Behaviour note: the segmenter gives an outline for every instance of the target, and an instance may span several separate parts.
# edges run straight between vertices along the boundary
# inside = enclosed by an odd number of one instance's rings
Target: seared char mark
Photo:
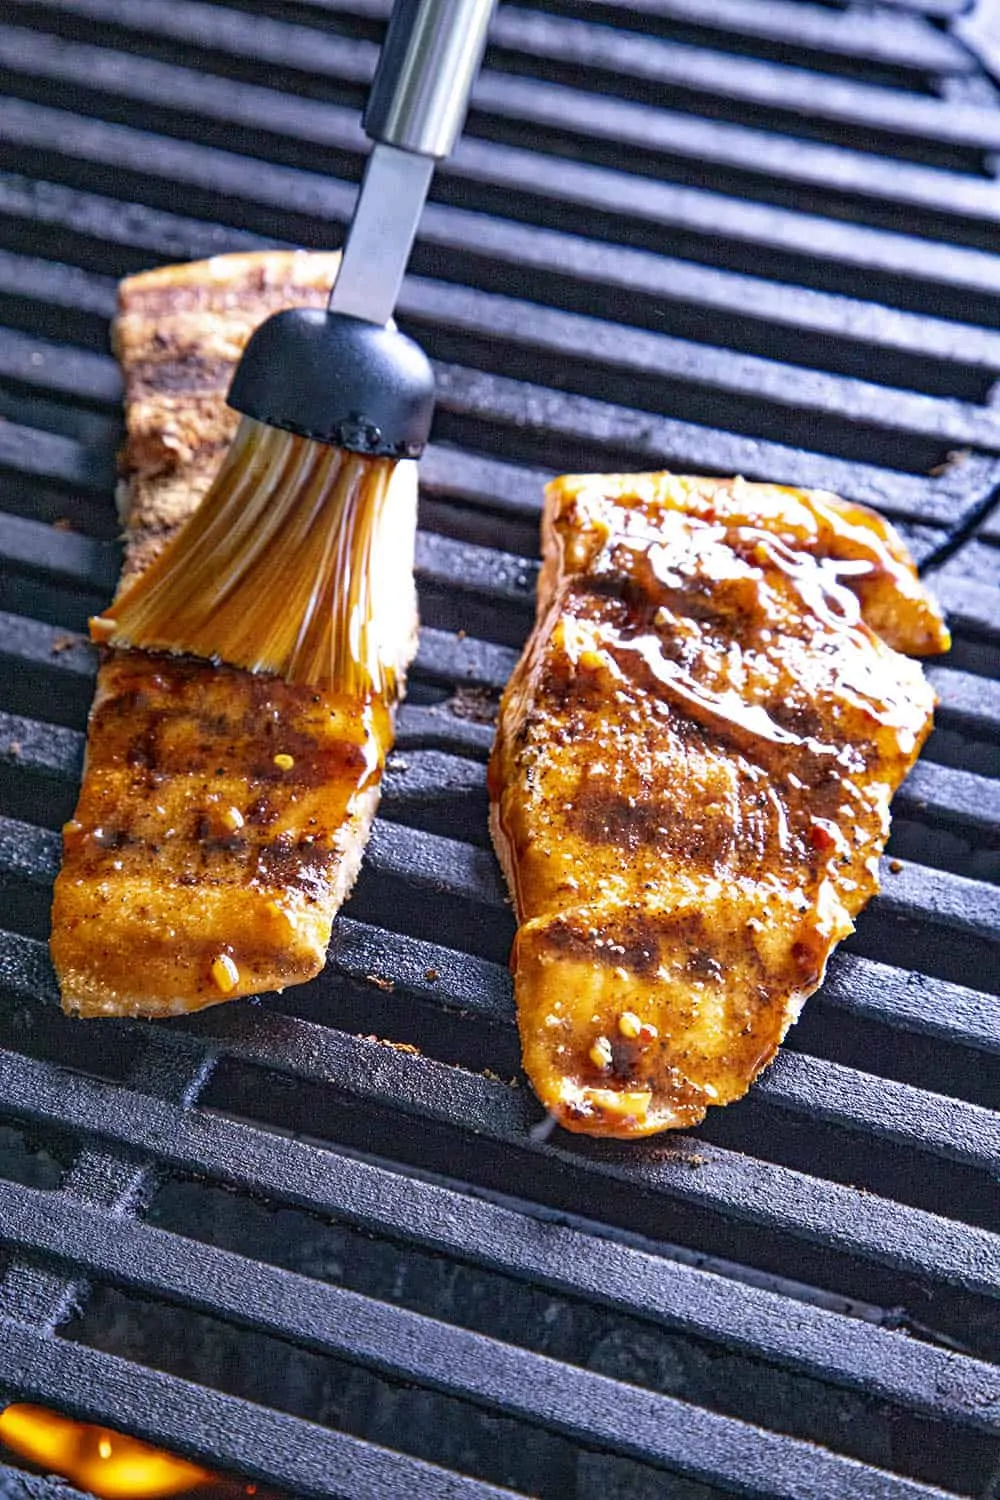
[[[557,952],[568,957],[593,959],[603,966],[626,969],[638,975],[654,974],[659,963],[660,941],[656,923],[639,910],[624,917],[612,933],[602,933],[589,926],[584,918],[568,912],[555,920],[546,930],[545,942]]]
[[[697,865],[714,866],[732,853],[738,833],[722,814],[692,813],[679,806],[664,802],[648,802],[642,797],[629,797],[593,792],[584,781],[568,817],[570,827],[590,844],[607,844],[632,852],[639,848],[672,849]]]
[[[130,375],[130,387],[133,395],[142,398],[157,393],[168,393],[172,395],[225,395],[232,377],[231,365],[226,361],[206,358],[196,351],[181,351],[168,346],[159,359],[143,362],[136,366]]]

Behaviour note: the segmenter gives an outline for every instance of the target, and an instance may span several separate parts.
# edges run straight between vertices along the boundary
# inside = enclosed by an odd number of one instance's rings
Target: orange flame
[[[0,1413],[0,1440],[18,1454],[47,1471],[59,1474],[104,1500],[154,1500],[195,1490],[217,1481],[215,1475],[197,1465],[106,1427],[77,1422],[43,1407],[15,1403]],[[243,1493],[253,1493],[252,1485]]]

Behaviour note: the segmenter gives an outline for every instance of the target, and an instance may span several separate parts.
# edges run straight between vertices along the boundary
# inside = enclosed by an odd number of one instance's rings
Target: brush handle
[[[363,122],[365,131],[372,140],[436,160],[450,154],[464,122],[471,90],[484,51],[495,0],[395,0]]]

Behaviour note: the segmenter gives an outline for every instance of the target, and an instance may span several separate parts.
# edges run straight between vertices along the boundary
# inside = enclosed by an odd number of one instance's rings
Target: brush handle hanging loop
[[[363,122],[365,131],[373,140],[437,160],[450,154],[464,122],[471,90],[484,51],[495,0],[396,0],[391,16]]]

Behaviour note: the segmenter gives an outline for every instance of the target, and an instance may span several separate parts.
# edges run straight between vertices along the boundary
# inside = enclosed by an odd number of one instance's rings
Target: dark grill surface
[[[309,987],[170,1024],[68,1023],[60,1015],[44,942],[60,824],[74,804],[95,661],[79,634],[117,576],[112,495],[121,385],[106,342],[117,277],[158,262],[274,243],[338,244],[363,160],[358,117],[387,6],[381,0],[6,0],[0,25],[0,1006],[0,1392],[119,1426],[290,1495],[359,1497],[537,1495],[557,1500],[705,1500],[732,1494],[812,1500],[996,1495],[1000,1468],[998,850],[1000,529],[989,508],[1000,474],[999,96],[948,26],[961,0],[845,5],[836,0],[547,0],[501,7],[465,141],[437,178],[399,316],[435,357],[441,391],[435,443],[424,464],[419,561],[423,640],[375,835],[324,975]],[[691,1134],[630,1147],[544,1134],[519,1066],[505,958],[513,928],[485,831],[489,715],[531,618],[541,481],[558,469],[664,466],[832,487],[895,518],[953,613],[956,650],[930,673],[940,694],[939,728],[897,803],[884,886],[775,1064],[751,1094]],[[46,1481],[0,1469],[4,1497],[64,1495]]]

